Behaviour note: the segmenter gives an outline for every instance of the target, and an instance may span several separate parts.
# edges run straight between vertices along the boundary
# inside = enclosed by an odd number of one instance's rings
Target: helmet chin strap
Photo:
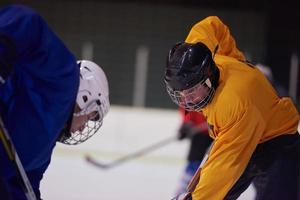
[[[212,84],[209,78],[207,78],[205,82],[205,83],[210,89],[212,86]]]
[[[74,113],[73,114],[74,117],[79,117],[84,115],[87,114],[86,111],[86,109],[82,110],[80,112]]]
[[[79,112],[75,112],[74,111],[73,116],[78,117],[83,115],[87,115],[95,111],[98,112],[100,111],[99,106],[97,103],[97,101],[93,101],[91,102],[87,105],[81,105],[80,107],[78,103],[78,105],[81,110]]]

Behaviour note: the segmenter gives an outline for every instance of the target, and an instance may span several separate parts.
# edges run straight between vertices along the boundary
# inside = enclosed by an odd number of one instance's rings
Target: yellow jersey
[[[279,98],[276,92],[270,83],[266,78],[256,67],[252,66],[245,61],[245,56],[237,48],[234,40],[230,33],[228,27],[217,17],[213,16],[205,19],[196,24],[191,30],[185,42],[190,43],[202,42],[208,46],[212,54],[218,44],[219,48],[214,58],[214,60],[220,72],[219,84],[212,100],[202,111],[205,116],[210,127],[210,136],[215,140],[207,161],[203,166],[201,171],[200,180],[192,194],[193,200],[222,200],[243,173],[257,145],[278,136],[286,134],[296,134],[298,123],[300,119],[299,113],[290,98]]]

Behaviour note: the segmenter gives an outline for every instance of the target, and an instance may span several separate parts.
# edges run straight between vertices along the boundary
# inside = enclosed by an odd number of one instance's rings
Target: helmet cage
[[[197,84],[190,88],[181,91],[175,90],[168,86],[166,87],[169,95],[174,103],[188,111],[198,111],[206,106],[211,100],[214,95],[215,91],[214,86],[213,88],[209,78],[206,79],[201,81]],[[199,91],[202,91],[203,95],[199,95]]]
[[[89,115],[89,119],[88,120],[84,125],[84,129],[82,130],[78,130],[74,132],[70,132],[70,137],[62,141],[65,144],[72,145],[76,145],[82,143],[94,135],[99,129],[102,125],[103,123],[103,119],[105,114],[101,106],[97,106],[94,104],[98,104],[94,101],[89,104],[86,108],[77,113],[72,114],[76,117],[78,116],[85,115]],[[94,114],[92,116],[90,110],[95,110],[93,109],[94,107],[96,106],[98,110],[97,111],[93,111]]]

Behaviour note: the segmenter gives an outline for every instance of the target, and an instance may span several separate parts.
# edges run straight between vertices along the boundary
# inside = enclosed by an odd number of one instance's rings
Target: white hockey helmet
[[[80,109],[80,112],[74,113],[72,118],[84,115],[88,115],[92,113],[96,113],[94,117],[85,123],[83,128],[74,132],[70,132],[70,136],[61,142],[74,145],[81,143],[85,141],[95,134],[101,126],[103,121],[104,116],[107,114],[110,107],[109,96],[109,91],[108,82],[105,74],[101,67],[95,63],[91,61],[85,60],[79,60],[78,64],[80,68],[80,83],[76,101],[77,104]]]

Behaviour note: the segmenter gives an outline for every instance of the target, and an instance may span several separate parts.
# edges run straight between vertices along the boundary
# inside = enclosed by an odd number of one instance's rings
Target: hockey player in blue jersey
[[[36,195],[40,199],[39,185],[45,171],[50,163],[51,155],[57,141],[67,144],[78,144],[88,139],[101,127],[103,118],[109,110],[108,84],[105,74],[98,65],[90,61],[76,61],[75,57],[49,27],[39,14],[26,6],[18,5],[11,5],[0,10],[0,114],[18,154]],[[19,183],[15,170],[10,161],[2,144],[0,142],[0,180],[2,179],[13,199],[26,199]]]

